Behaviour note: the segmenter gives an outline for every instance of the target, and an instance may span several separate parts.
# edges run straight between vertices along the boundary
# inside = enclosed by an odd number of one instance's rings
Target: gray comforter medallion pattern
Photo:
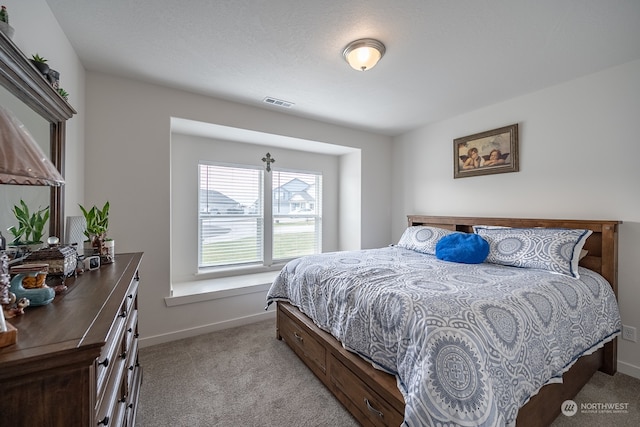
[[[268,304],[277,300],[289,301],[312,319],[319,327],[333,335],[348,349],[370,361],[377,367],[395,375],[406,403],[404,426],[491,426],[514,425],[518,410],[545,384],[560,381],[562,374],[582,355],[594,351],[620,332],[620,320],[617,303],[608,283],[597,273],[580,268],[580,280],[544,271],[483,263],[471,265],[441,261],[432,256],[397,247],[321,254],[293,260],[284,267],[270,288],[267,298]]]

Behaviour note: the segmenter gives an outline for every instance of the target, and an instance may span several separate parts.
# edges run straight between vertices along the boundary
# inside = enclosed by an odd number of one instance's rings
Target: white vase
[[[7,23],[0,21],[0,31],[4,33],[11,40],[14,34],[14,28]]]

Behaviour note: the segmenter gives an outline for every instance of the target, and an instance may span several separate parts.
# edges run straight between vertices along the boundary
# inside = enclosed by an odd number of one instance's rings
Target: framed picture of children
[[[503,127],[455,139],[453,143],[454,155],[454,178],[512,172],[519,172],[518,145],[518,123]]]

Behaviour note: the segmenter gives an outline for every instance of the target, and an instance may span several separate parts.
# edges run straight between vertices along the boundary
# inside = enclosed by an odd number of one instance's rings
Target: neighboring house
[[[315,191],[315,185],[309,184],[297,178],[294,178],[285,184],[274,189],[273,192],[273,205],[274,213],[279,214],[296,213],[315,212],[315,199],[312,195]]]
[[[214,214],[240,214],[244,213],[244,209],[240,203],[216,190],[212,190],[200,189],[200,212],[206,212]]]
[[[278,214],[299,213],[310,213],[315,211],[315,197],[311,195],[315,193],[315,185],[307,183],[297,178],[294,178],[283,185],[278,187],[273,190],[273,206],[274,212]],[[245,210],[242,204],[220,192],[215,190],[200,189],[200,212],[223,215],[232,214],[255,213],[257,210],[256,203]]]

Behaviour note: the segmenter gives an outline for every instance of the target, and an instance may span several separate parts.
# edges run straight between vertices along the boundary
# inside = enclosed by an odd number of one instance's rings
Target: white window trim
[[[266,293],[278,274],[279,270],[267,272],[203,280],[174,284],[170,296],[164,298],[166,306],[171,307],[205,301],[213,300],[254,293]]]

